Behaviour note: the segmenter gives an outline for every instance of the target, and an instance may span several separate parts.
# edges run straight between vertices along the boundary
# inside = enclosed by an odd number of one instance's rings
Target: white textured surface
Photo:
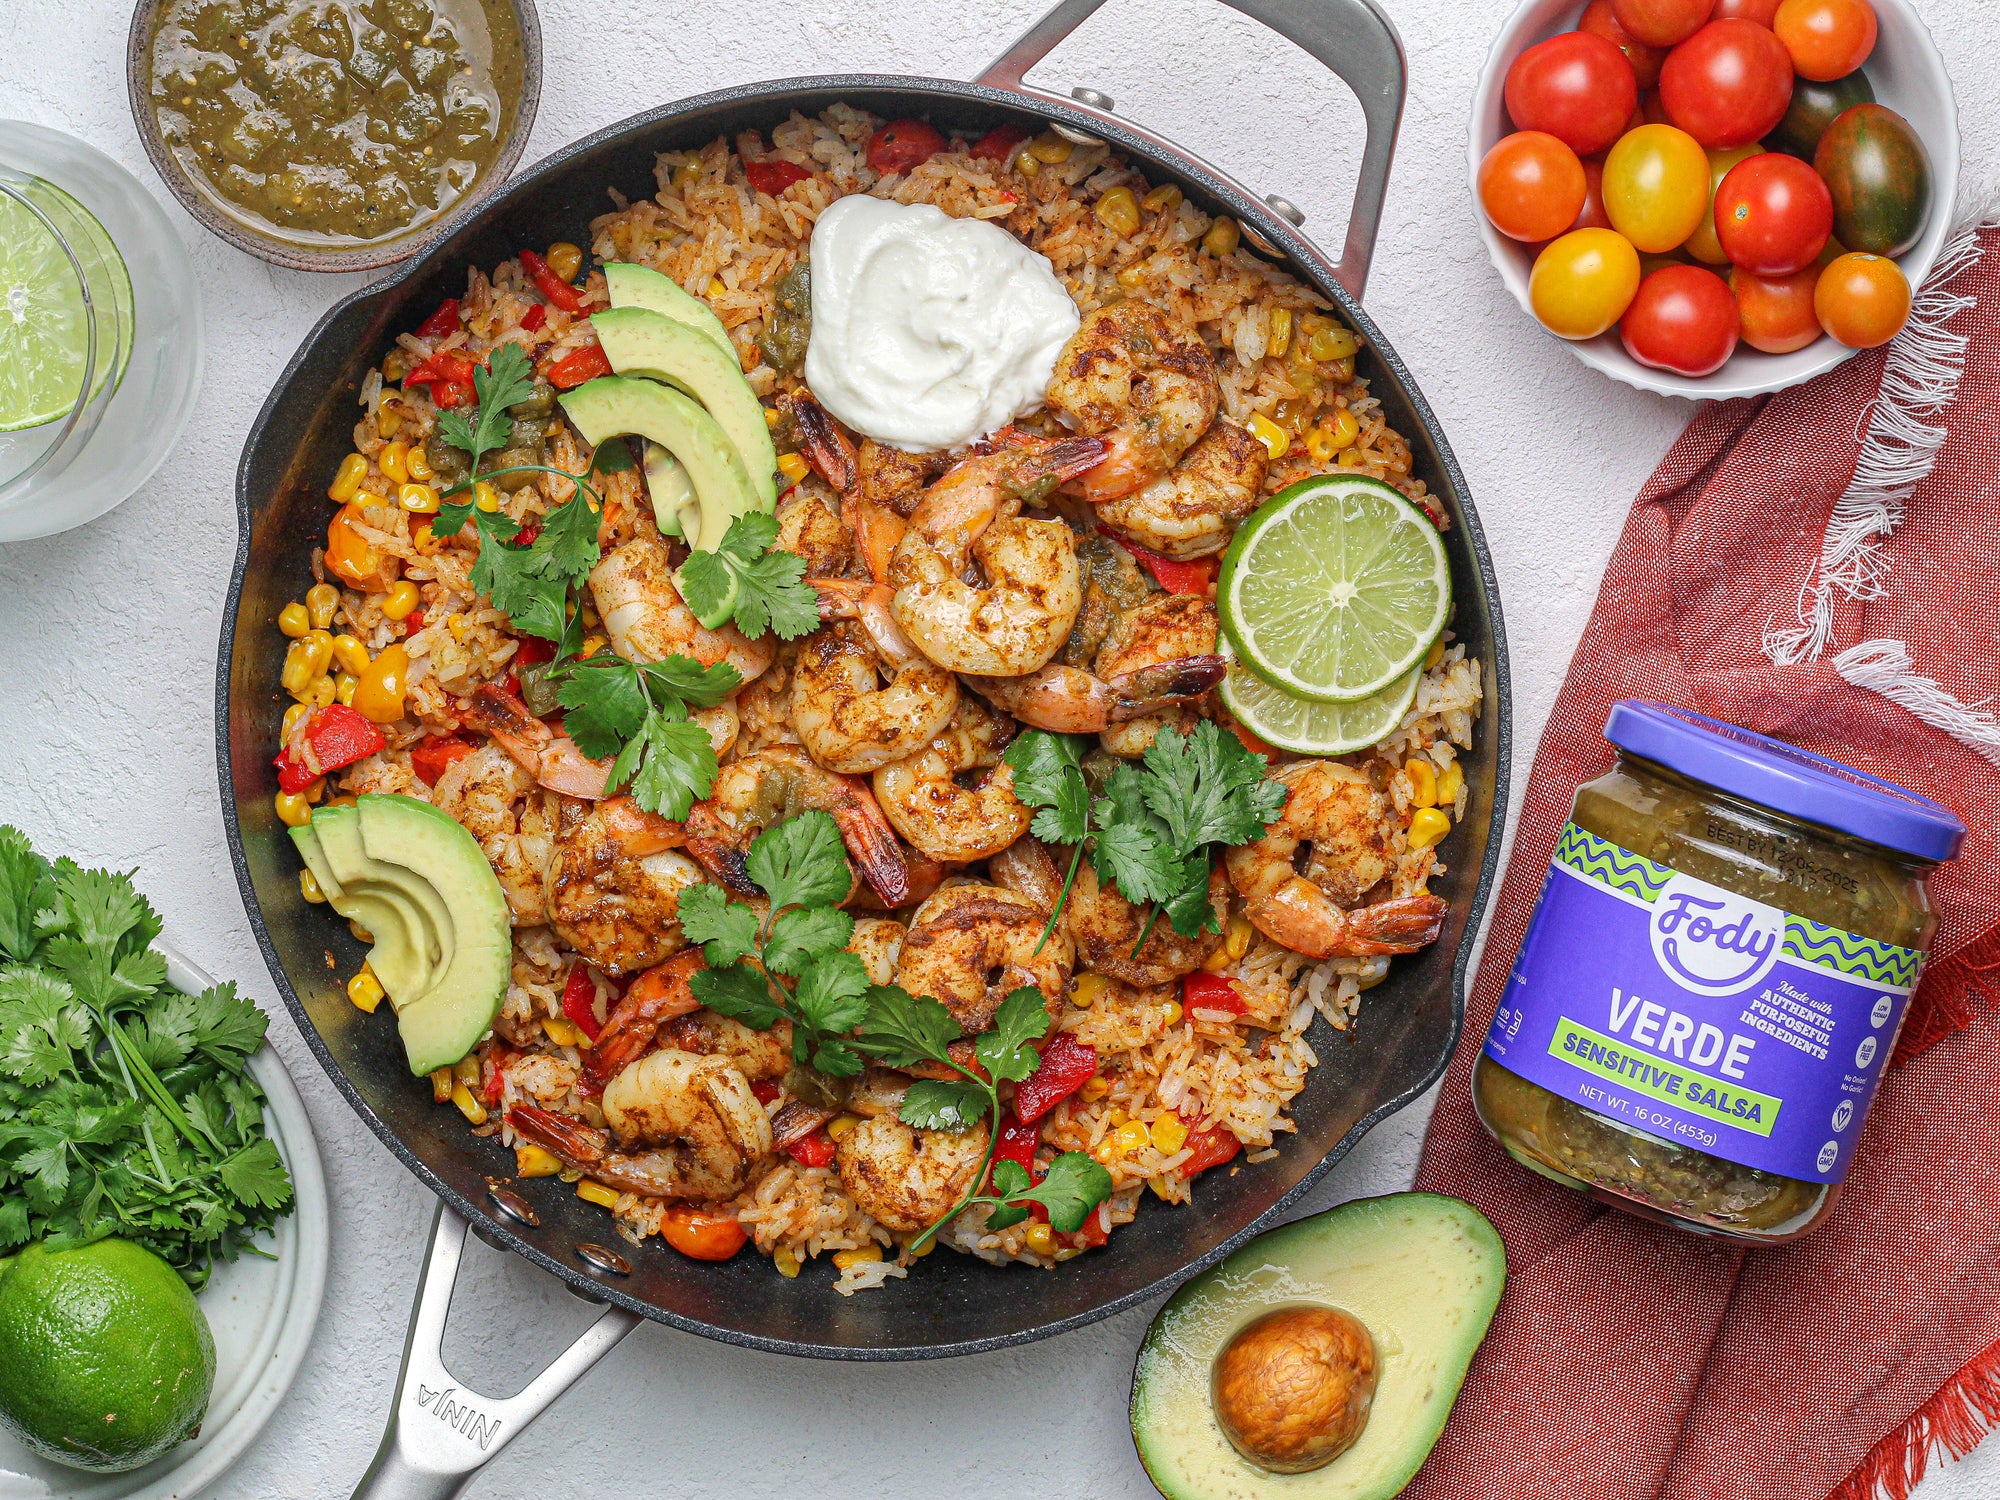
[[[283,363],[323,307],[358,281],[281,271],[227,249],[169,205],[202,273],[210,348],[206,384],[189,434],[146,490],[92,527],[0,551],[0,818],[22,824],[45,850],[140,870],[177,944],[272,1007],[276,999],[243,917],[223,845],[211,731],[213,655],[235,533],[229,489],[245,429]],[[1151,1494],[1125,1432],[1125,1391],[1144,1311],[1017,1351],[936,1365],[843,1366],[754,1355],[647,1326],[471,1486],[481,1497],[723,1495],[1024,1494],[1130,1500]],[[1369,304],[1436,410],[1468,475],[1499,569],[1515,672],[1516,776],[1523,773],[1630,499],[1692,409],[1597,378],[1533,329],[1500,288],[1479,243],[1463,171],[1465,114],[1480,61],[1508,6],[1500,0],[1391,0],[1413,74]],[[643,107],[739,81],[850,70],[970,77],[1027,24],[1039,5],[969,7],[940,0],[811,0],[787,6],[716,0],[700,9],[640,0],[542,0],[549,79],[529,159]],[[1036,74],[1059,89],[1086,83],[1254,186],[1299,202],[1323,243],[1338,245],[1356,157],[1354,101],[1303,57],[1234,13],[1192,0],[1116,0]],[[233,1500],[346,1496],[369,1460],[392,1385],[430,1200],[355,1121],[280,1014],[272,1038],[293,1066],[321,1136],[336,1206],[334,1264],[314,1357],[259,1445],[213,1493]],[[72,130],[124,162],[166,200],[137,143],[119,69],[130,6],[122,0],[0,0],[0,111]],[[453,1332],[460,1354],[518,1372],[588,1315],[549,1278],[480,1250]],[[1968,183],[1999,180],[2000,82],[1986,4],[1932,0],[1926,6],[1959,90]],[[1419,1106],[1378,1128],[1308,1201],[1309,1208],[1408,1184],[1427,1111]],[[2000,1494],[1998,1443],[1978,1459],[1936,1471],[1923,1500]]]

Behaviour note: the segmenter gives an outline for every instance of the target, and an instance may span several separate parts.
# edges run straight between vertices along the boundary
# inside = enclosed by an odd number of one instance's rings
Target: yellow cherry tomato
[[[1646,124],[1627,132],[1610,150],[1605,162],[1602,188],[1605,208],[1613,228],[1626,237],[1638,251],[1658,253],[1671,250],[1686,242],[1709,209],[1711,192],[1709,158],[1691,134],[1668,124]]]
[[[371,721],[380,724],[392,723],[404,716],[409,653],[401,643],[392,643],[381,650],[358,679],[352,697],[351,706]]]
[[[1612,230],[1588,228],[1570,232],[1550,243],[1538,256],[1530,278],[1531,305],[1538,320],[1550,331],[1566,339],[1594,338],[1617,323],[1634,297],[1640,280],[1638,256],[1628,240]]]
[[[1707,265],[1720,266],[1728,263],[1728,257],[1721,247],[1714,228],[1713,199],[1722,179],[1732,167],[1747,157],[1763,153],[1765,149],[1761,143],[1753,142],[1724,150],[1711,150],[1706,153],[1709,164],[1708,205],[1695,229],[1682,246],[1692,258]]]

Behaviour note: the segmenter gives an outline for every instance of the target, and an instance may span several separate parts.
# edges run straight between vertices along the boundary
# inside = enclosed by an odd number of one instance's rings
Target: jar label
[[[1508,1070],[1612,1120],[1741,1165],[1807,1181],[1841,1181],[1922,964],[1923,953],[1821,925],[1650,861],[1567,823],[1484,1048]]]

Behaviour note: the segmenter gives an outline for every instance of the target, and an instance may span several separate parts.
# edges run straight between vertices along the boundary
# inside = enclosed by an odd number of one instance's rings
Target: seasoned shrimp
[[[671,1047],[692,1055],[723,1058],[733,1064],[750,1083],[781,1079],[792,1066],[790,1022],[782,1021],[761,1032],[704,1008],[670,1019],[662,1028]]]
[[[814,759],[829,770],[850,774],[869,772],[911,754],[944,728],[959,702],[957,676],[926,659],[907,642],[888,611],[889,589],[880,585],[855,584],[842,588],[843,580],[819,580],[823,615],[850,614],[804,640],[796,655],[791,700],[793,723],[800,740]]]
[[[1143,946],[1134,951],[1142,932],[1146,932],[1155,908],[1129,903],[1114,884],[1101,884],[1087,859],[1078,866],[1063,916],[1063,927],[1074,944],[1077,970],[1099,973],[1142,988],[1169,984],[1200,967],[1218,940],[1211,932],[1182,938],[1163,917],[1152,921]],[[990,861],[989,870],[993,881],[1037,903],[1046,916],[1060,897],[1068,860],[1059,861],[1048,847],[1029,836]],[[1219,919],[1226,908],[1228,884],[1220,868],[1210,870],[1209,900]]]
[[[606,1082],[650,1049],[662,1025],[701,1008],[688,981],[706,965],[699,949],[685,949],[672,958],[643,972],[631,983],[611,1011],[594,1042],[584,1055],[581,1092],[593,1096],[601,1093]]]
[[[910,872],[893,831],[865,783],[824,770],[799,747],[774,745],[740,758],[718,771],[707,800],[695,805],[684,825],[689,849],[721,882],[742,893],[756,890],[744,864],[756,833],[808,810],[827,812],[839,826],[850,857],[868,884],[891,909],[908,899]]]
[[[818,495],[795,489],[780,502],[777,514],[779,529],[776,547],[804,558],[810,575],[836,576],[848,570],[854,559],[855,539],[846,524]]]
[[[861,958],[871,983],[885,985],[893,983],[906,929],[900,921],[884,917],[863,917],[856,920],[853,934],[845,950]]]
[[[627,659],[647,664],[678,653],[708,666],[727,661],[749,683],[771,664],[772,650],[769,641],[750,642],[731,624],[712,630],[702,626],[681,598],[674,580],[667,546],[656,533],[644,532],[604,556],[588,576],[592,597],[614,650]]]
[[[1014,731],[1013,723],[974,698],[961,700],[949,724],[921,750],[874,772],[874,792],[885,816],[900,836],[922,854],[945,863],[965,864],[997,854],[1024,834],[1033,815],[1014,794],[1012,768],[1001,761],[1001,753]],[[984,774],[969,785],[959,779],[982,769]]]
[[[988,1030],[1001,1003],[1015,988],[1038,986],[1054,1013],[1064,994],[1071,974],[1071,942],[1059,928],[1036,950],[1049,915],[1046,906],[996,885],[968,882],[942,888],[919,907],[906,934],[897,966],[896,983],[913,995],[934,997],[944,1004],[967,1036]]]
[[[546,1148],[564,1162],[612,1188],[658,1198],[721,1201],[734,1197],[747,1184],[753,1165],[772,1148],[769,1120],[741,1071],[728,1061],[667,1049],[649,1053],[619,1072],[604,1089],[601,1107],[610,1130],[596,1130],[582,1121],[535,1106],[519,1105],[507,1112],[507,1123],[516,1133]]]
[[[616,978],[658,965],[685,945],[677,916],[681,893],[705,879],[700,865],[680,851],[686,840],[681,826],[644,810],[629,797],[619,796],[593,805],[566,802],[546,877],[546,909],[558,935],[596,968]]]
[[[836,1163],[842,1186],[863,1211],[894,1233],[919,1234],[949,1212],[965,1194],[985,1157],[988,1129],[984,1122],[966,1131],[918,1129],[886,1116],[863,1119],[836,1144]]]
[[[1447,905],[1442,899],[1422,891],[1365,905],[1366,898],[1394,872],[1396,815],[1388,798],[1359,770],[1332,761],[1301,761],[1272,773],[1289,790],[1285,809],[1260,841],[1226,851],[1225,863],[1231,883],[1246,900],[1245,915],[1260,932],[1285,947],[1316,959],[1414,952],[1437,939]]]
[[[955,671],[1004,676],[1032,672],[1049,660],[1066,639],[1082,602],[1074,534],[1064,522],[1028,520],[1018,515],[1024,497],[1045,494],[1048,486],[1096,462],[1104,447],[1096,439],[1044,439],[1010,431],[999,436],[1000,446],[962,461],[930,488],[916,508],[890,565],[891,611],[907,637],[934,663]],[[984,585],[965,581],[975,563]]]
[[[1169,473],[1138,490],[1100,503],[1095,514],[1100,524],[1140,546],[1172,559],[1187,560],[1219,552],[1227,546],[1237,525],[1258,507],[1269,458],[1264,444],[1243,427],[1219,418],[1204,432]]]
[[[431,791],[432,803],[470,831],[494,868],[507,901],[513,926],[532,927],[548,922],[542,875],[552,849],[554,828],[532,777],[503,750],[492,744],[478,747],[449,766]]]
[[[1053,662],[1030,674],[1010,677],[967,676],[966,684],[992,703],[1033,727],[1064,733],[1091,733],[1164,714],[1176,706],[1196,701],[1218,684],[1226,673],[1226,661],[1215,653],[1217,625],[1213,602],[1196,595],[1157,594],[1117,618],[1096,657],[1095,670]],[[1115,753],[1140,754],[1165,720],[1151,722],[1136,750],[1125,750],[1126,738],[1109,736],[1106,747]]]
[[[1147,672],[1171,667],[1173,679],[1185,686],[1207,676],[1217,685],[1226,673],[1226,661],[1216,653],[1219,629],[1215,604],[1200,595],[1159,594],[1119,617],[1099,650],[1094,672],[1105,680],[1135,683],[1144,681]],[[1174,727],[1188,733],[1200,715],[1184,698],[1181,705],[1106,726],[1100,733],[1100,743],[1110,753],[1128,758],[1142,756],[1162,728]]]
[[[479,687],[460,713],[463,723],[488,736],[543,786],[569,797],[594,800],[604,797],[610,762],[588,759],[567,735],[560,735],[531,713],[522,699],[493,683]]]
[[[1099,502],[1130,494],[1168,473],[1215,419],[1221,392],[1212,358],[1198,336],[1176,330],[1158,306],[1126,298],[1090,312],[1059,353],[1045,404],[1073,429],[1109,440],[1106,457],[1078,479],[1077,486],[1086,499]]]

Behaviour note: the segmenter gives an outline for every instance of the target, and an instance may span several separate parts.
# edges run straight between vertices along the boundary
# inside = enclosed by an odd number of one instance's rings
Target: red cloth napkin
[[[1418,1187],[1468,1198],[1492,1218],[1508,1246],[1509,1287],[1442,1441],[1408,1493],[1423,1500],[1815,1500],[1907,1495],[1935,1446],[1966,1452],[2000,1416],[2000,1018],[1988,995],[2000,968],[2000,770],[1973,748],[1914,715],[1905,702],[1994,751],[2000,737],[1979,705],[2000,695],[2000,234],[1965,235],[1953,299],[1924,290],[1922,327],[1802,388],[1701,409],[1637,499],[1537,752],[1463,1034],[1427,1138]],[[1467,1084],[1577,785],[1606,771],[1613,757],[1601,733],[1611,703],[1627,696],[1658,698],[1774,735],[1922,791],[1953,808],[1971,830],[1961,857],[1929,881],[1942,926],[1840,1204],[1825,1227],[1787,1248],[1748,1252],[1642,1221],[1552,1186],[1509,1161],[1475,1120]],[[1816,658],[1778,666],[1764,651],[1766,632],[1799,620],[1802,585],[1819,579],[1828,523],[1869,509],[1882,477],[1919,471],[1943,437],[1899,527],[1847,575],[1874,585],[1827,589],[1829,646]],[[1962,353],[1956,401],[1938,402]]]

